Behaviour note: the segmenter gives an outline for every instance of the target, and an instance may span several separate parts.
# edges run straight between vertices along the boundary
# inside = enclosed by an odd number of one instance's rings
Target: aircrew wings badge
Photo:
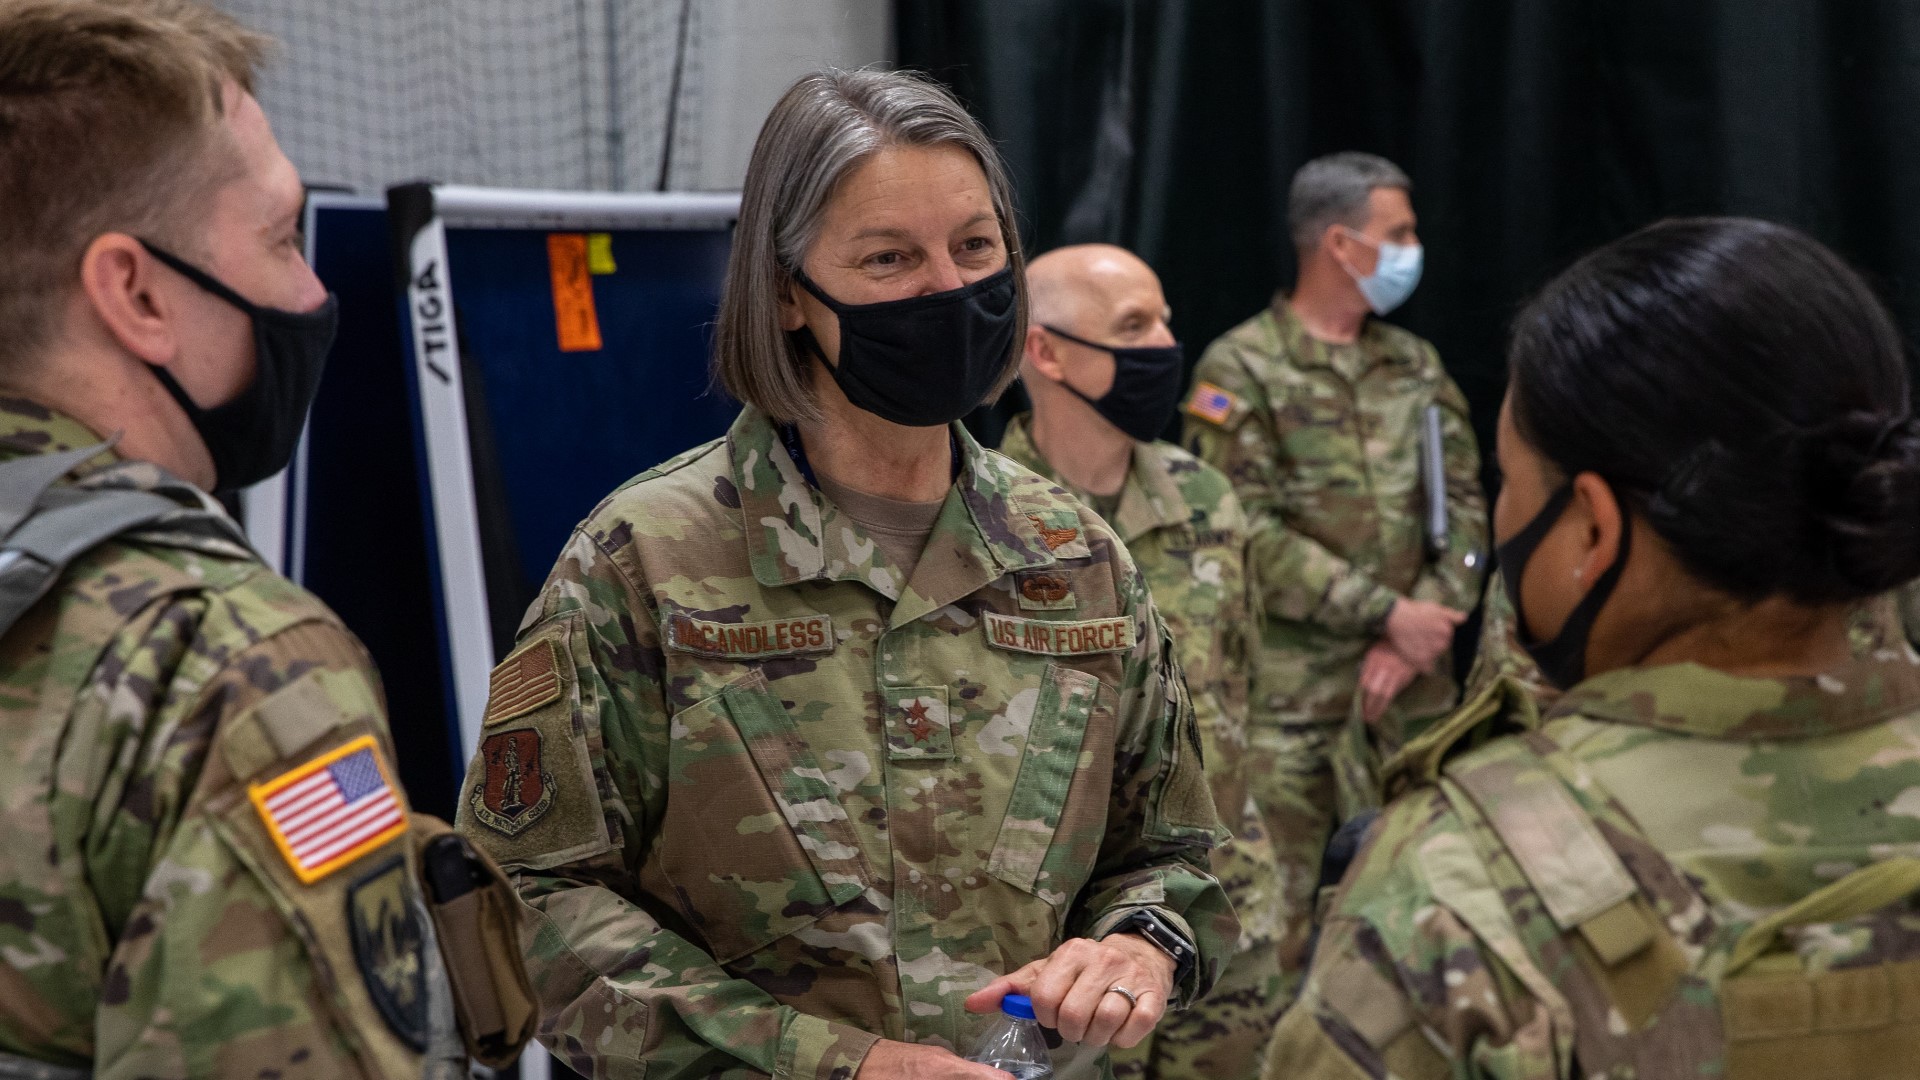
[[[302,883],[313,884],[407,831],[405,810],[374,736],[362,735],[262,784],[250,785],[249,796],[282,856]]]
[[[1241,401],[1237,396],[1205,380],[1196,383],[1190,397],[1185,406],[1185,411],[1198,418],[1219,425],[1224,425],[1233,414]]]

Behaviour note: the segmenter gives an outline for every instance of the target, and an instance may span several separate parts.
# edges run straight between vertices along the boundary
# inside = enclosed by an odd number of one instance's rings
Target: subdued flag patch
[[[1233,394],[1205,380],[1196,383],[1185,408],[1188,413],[1198,418],[1217,424],[1224,424],[1234,411],[1239,399]]]
[[[373,735],[363,735],[263,784],[249,786],[249,795],[283,857],[303,883],[314,883],[407,831],[407,824],[402,805]]]
[[[543,706],[559,698],[562,692],[556,649],[551,638],[540,638],[507,657],[491,672],[488,702],[483,718],[483,726],[495,725]]]

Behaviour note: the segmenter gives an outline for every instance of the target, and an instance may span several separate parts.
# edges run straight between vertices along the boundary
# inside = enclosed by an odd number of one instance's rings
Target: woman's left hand
[[[1098,941],[1079,937],[1064,942],[1052,954],[998,978],[966,999],[965,1008],[976,1013],[996,1009],[1008,993],[1030,996],[1038,1022],[1057,1031],[1066,1040],[1086,1045],[1130,1048],[1140,1043],[1162,1018],[1173,991],[1174,959],[1137,934],[1119,933]],[[1116,986],[1132,991],[1136,1001],[1109,989]]]

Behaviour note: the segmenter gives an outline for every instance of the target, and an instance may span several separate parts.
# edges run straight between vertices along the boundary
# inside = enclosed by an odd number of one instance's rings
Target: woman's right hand
[[[1416,669],[1424,673],[1431,673],[1438,659],[1452,643],[1455,628],[1466,619],[1466,614],[1437,603],[1404,597],[1396,600],[1386,619],[1385,639]]]
[[[1009,1080],[1009,1074],[992,1067],[968,1061],[940,1047],[887,1040],[881,1040],[869,1050],[856,1074],[857,1080]]]

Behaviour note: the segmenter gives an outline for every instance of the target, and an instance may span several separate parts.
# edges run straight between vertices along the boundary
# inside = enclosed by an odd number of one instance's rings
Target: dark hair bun
[[[1816,511],[1833,554],[1833,568],[1837,576],[1869,594],[1888,591],[1920,576],[1920,423],[1912,417],[1853,412],[1819,446],[1818,475],[1809,478]]]
[[[1751,219],[1705,218],[1660,222],[1595,251],[1547,286],[1516,319],[1511,350],[1513,418],[1522,435],[1567,475],[1596,472],[1636,507],[1697,578],[1745,601],[1781,594],[1808,605],[1860,600],[1920,577],[1920,425],[1914,418],[1904,351],[1890,316],[1859,275],[1821,244],[1790,228]]]

